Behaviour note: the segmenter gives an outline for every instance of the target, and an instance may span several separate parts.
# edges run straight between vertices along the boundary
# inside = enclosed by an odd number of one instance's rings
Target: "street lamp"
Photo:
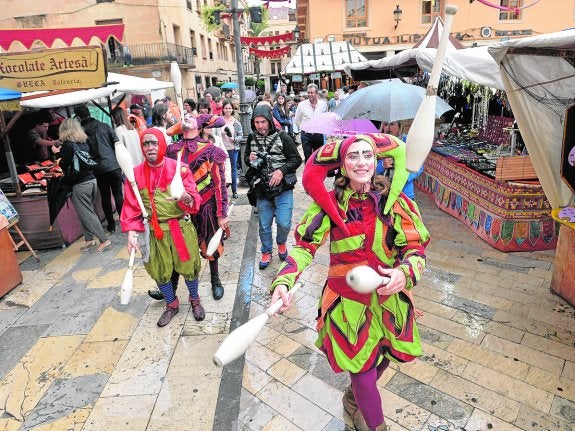
[[[393,12],[394,19],[396,23],[395,25],[395,29],[397,29],[398,25],[401,20],[402,16],[402,11],[399,7],[399,5],[396,5],[396,9]]]
[[[296,42],[299,41],[300,35],[300,29],[297,23],[293,31],[294,38]]]

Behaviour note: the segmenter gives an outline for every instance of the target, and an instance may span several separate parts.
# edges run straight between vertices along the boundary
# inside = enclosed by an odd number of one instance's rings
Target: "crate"
[[[497,159],[496,164],[496,172],[495,179],[499,181],[530,180],[536,180],[537,176],[529,156],[511,156],[509,157],[502,157]]]

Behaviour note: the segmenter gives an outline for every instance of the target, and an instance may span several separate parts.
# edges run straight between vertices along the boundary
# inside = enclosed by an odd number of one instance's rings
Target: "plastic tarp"
[[[489,47],[489,52],[500,66],[501,76],[507,96],[539,180],[552,207],[556,208],[569,205],[574,196],[560,177],[563,134],[566,109],[573,104],[575,92],[575,64],[572,59],[575,54],[575,29],[497,43]],[[570,58],[561,57],[566,51],[570,54]],[[522,48],[543,48],[540,51]]]
[[[22,98],[21,103],[22,107],[39,109],[44,108],[51,108],[75,105],[99,100],[120,93],[147,94],[157,90],[173,87],[173,83],[168,81],[161,81],[154,78],[144,78],[109,72],[106,81],[115,83],[99,88],[66,92],[38,92],[28,93]]]
[[[488,52],[488,46],[478,47],[446,52],[442,72],[448,75],[483,85],[502,90],[504,87],[499,70],[499,65]],[[435,49],[428,48],[417,51],[416,55],[416,61],[420,68],[428,71],[432,70],[437,50]]]

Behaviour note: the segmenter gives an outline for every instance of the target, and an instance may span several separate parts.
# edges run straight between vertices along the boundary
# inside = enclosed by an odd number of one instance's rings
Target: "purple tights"
[[[377,381],[381,376],[389,364],[389,360],[384,358],[378,366],[362,373],[350,373],[351,382],[356,402],[368,426],[373,430],[384,421],[383,411],[381,405],[381,397],[377,387]]]

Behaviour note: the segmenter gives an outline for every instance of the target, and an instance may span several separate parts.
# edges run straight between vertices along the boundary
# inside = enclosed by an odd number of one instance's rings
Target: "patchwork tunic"
[[[200,258],[197,247],[197,237],[195,228],[192,224],[184,219],[184,215],[197,213],[200,207],[201,199],[189,168],[183,164],[180,171],[184,188],[192,197],[192,202],[188,205],[170,198],[170,185],[176,171],[176,161],[165,158],[163,166],[155,167],[149,166],[146,161],[134,168],[135,179],[144,205],[148,213],[148,219],[152,218],[151,199],[153,199],[157,210],[159,225],[163,233],[162,239],[156,238],[153,225],[149,223],[151,232],[150,239],[150,260],[144,265],[149,275],[160,285],[167,283],[170,279],[173,270],[177,271],[187,280],[192,280],[198,277],[201,266]],[[120,219],[123,232],[132,231],[142,232],[145,230],[144,220],[136,197],[127,179],[124,185],[124,203]],[[150,182],[153,190],[149,190],[145,170],[149,170]]]
[[[396,200],[389,215],[383,215],[382,210],[386,201],[377,190],[362,195],[347,188],[339,207],[350,233],[348,236],[332,222],[322,209],[315,203],[310,206],[295,231],[296,245],[280,268],[272,287],[283,284],[291,288],[301,273],[311,262],[318,248],[330,237],[330,263],[328,277],[319,302],[317,323],[318,337],[316,344],[326,355],[334,372],[349,371],[355,373],[366,371],[378,364],[384,356],[396,362],[406,362],[411,361],[422,354],[420,339],[414,316],[414,310],[410,290],[416,285],[422,274],[425,266],[425,248],[429,240],[429,234],[422,221],[416,204],[402,195]],[[378,266],[400,269],[405,274],[407,283],[403,291],[387,296],[379,296],[375,291],[367,294],[361,294],[354,291],[346,284],[345,277],[349,270],[358,265],[367,265],[376,270]],[[335,201],[333,190],[331,194]]]
[[[192,139],[183,139],[179,142],[168,147],[168,157],[176,158],[178,150],[183,147],[182,162],[188,164],[201,197],[200,211],[192,216],[192,221],[196,228],[198,236],[198,242],[202,256],[206,259],[213,260],[222,256],[224,251],[223,243],[224,237],[213,255],[207,257],[206,250],[209,242],[219,227],[217,218],[226,216],[228,203],[224,164],[227,156],[225,152],[208,141],[198,138]]]

